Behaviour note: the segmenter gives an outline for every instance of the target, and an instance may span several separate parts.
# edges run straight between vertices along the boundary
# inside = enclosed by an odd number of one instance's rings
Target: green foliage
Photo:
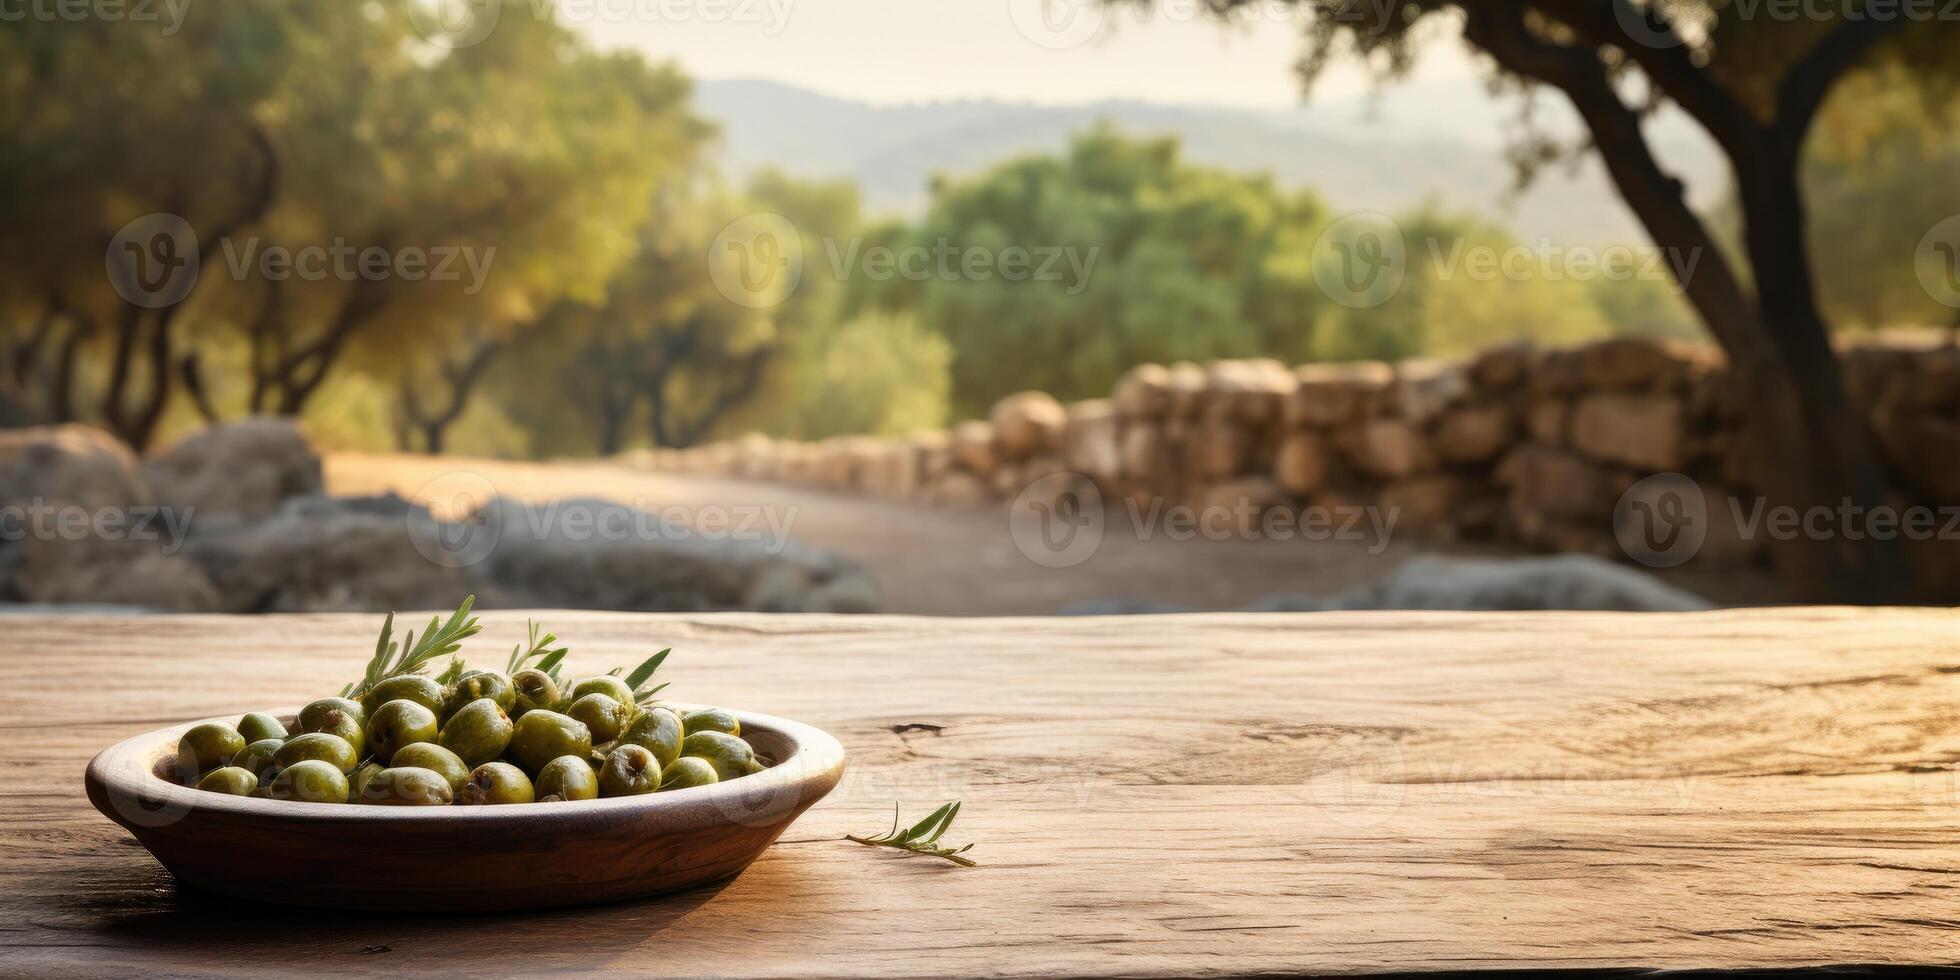
[[[891,830],[883,835],[872,837],[846,836],[847,840],[874,847],[887,847],[918,854],[940,858],[962,867],[975,867],[978,863],[962,855],[974,846],[970,843],[956,848],[938,843],[952,824],[962,805],[956,801],[944,805],[910,828],[900,830],[898,822],[898,807],[894,806],[894,819]]]
[[[380,632],[373,655],[367,664],[361,680],[343,689],[342,696],[356,696],[388,678],[422,671],[429,662],[457,652],[463,640],[480,632],[481,627],[476,617],[469,615],[475,599],[474,595],[466,597],[446,621],[441,616],[433,617],[419,641],[411,629],[398,642],[392,638],[394,614],[389,613]]]
[[[730,431],[760,431],[780,437],[813,440],[844,434],[900,435],[919,430],[941,428],[947,423],[952,349],[943,337],[921,325],[915,316],[871,312],[800,334],[754,405],[731,422]]]

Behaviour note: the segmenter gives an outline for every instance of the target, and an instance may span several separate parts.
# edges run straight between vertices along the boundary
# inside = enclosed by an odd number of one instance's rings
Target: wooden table
[[[1727,967],[1960,961],[1960,616],[1938,611],[1783,610],[1695,614],[1349,614],[1014,620],[549,614],[545,621],[573,644],[572,666],[607,667],[671,643],[673,694],[808,720],[837,734],[852,755],[846,781],[747,873],[725,886],[662,901],[502,918],[377,917],[256,907],[187,892],[82,797],[81,770],[100,746],[172,721],[290,703],[328,692],[358,670],[377,624],[373,616],[4,619],[5,812],[0,828],[0,973],[435,970],[483,975],[584,969],[792,975],[1106,973],[1155,974],[1573,967]],[[956,797],[967,805],[950,838],[978,841],[976,870],[841,842],[839,835],[884,829],[896,800],[910,817]],[[523,614],[490,614],[477,654],[498,662],[523,631]]]

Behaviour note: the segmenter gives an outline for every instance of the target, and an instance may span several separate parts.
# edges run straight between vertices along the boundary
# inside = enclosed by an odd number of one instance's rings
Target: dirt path
[[[604,498],[704,524],[753,518],[756,529],[783,528],[796,542],[840,552],[864,564],[879,579],[887,612],[935,615],[1049,614],[1080,604],[1116,598],[1139,598],[1203,609],[1238,609],[1275,595],[1320,597],[1373,582],[1416,554],[1503,555],[1497,550],[1420,544],[1411,535],[1390,533],[1385,545],[1358,525],[1360,540],[1303,540],[1298,531],[1288,539],[1177,533],[1165,515],[1109,501],[1099,544],[1087,559],[1068,567],[1046,567],[1018,545],[1002,508],[953,508],[848,496],[778,484],[653,473],[606,461],[527,463],[442,457],[337,454],[327,457],[327,488],[338,495],[395,492],[446,513],[459,500],[492,492],[539,501],[572,497]],[[1762,603],[1775,595],[1760,576],[1673,574],[1667,580],[1725,603]]]

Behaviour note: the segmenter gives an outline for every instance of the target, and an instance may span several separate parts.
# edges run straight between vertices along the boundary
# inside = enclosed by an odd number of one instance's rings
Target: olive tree
[[[1388,77],[1406,73],[1418,55],[1423,25],[1453,20],[1464,41],[1487,57],[1498,84],[1560,93],[1584,122],[1584,142],[1569,146],[1536,132],[1515,156],[1527,166],[1570,153],[1595,151],[1626,203],[1658,247],[1701,259],[1679,284],[1704,325],[1728,355],[1733,375],[1752,411],[1751,438],[1762,448],[1759,484],[1779,502],[1800,506],[1876,505],[1886,498],[1889,478],[1870,432],[1848,400],[1806,248],[1808,209],[1800,178],[1806,142],[1825,99],[1846,75],[1884,58],[1933,72],[1953,72],[1951,25],[1930,22],[1924,5],[1852,2],[1827,10],[1808,5],[1790,18],[1787,5],[1693,0],[1289,0],[1310,13],[1300,71],[1308,84],[1338,57],[1359,57]],[[1779,564],[1801,595],[1882,602],[1905,594],[1909,577],[1897,542],[1839,535],[1794,541],[1778,553]],[[1707,132],[1732,169],[1742,232],[1738,255],[1724,252],[1708,220],[1690,207],[1683,183],[1659,158],[1642,122],[1661,105],[1675,105]],[[1206,0],[1215,13],[1227,17],[1251,0]]]

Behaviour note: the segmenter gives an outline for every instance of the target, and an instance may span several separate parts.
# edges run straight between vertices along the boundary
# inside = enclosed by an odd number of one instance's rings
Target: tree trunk
[[[1775,356],[1730,357],[1744,391],[1749,392],[1751,437],[1765,447],[1762,491],[1773,500],[1799,509],[1855,507],[1866,513],[1888,502],[1889,478],[1866,421],[1848,397],[1826,324],[1817,303],[1806,244],[1806,212],[1800,189],[1797,154],[1769,152],[1750,173],[1738,170],[1747,250],[1756,285],[1763,335]],[[1837,530],[1822,540],[1798,539],[1776,548],[1775,558],[1802,600],[1873,604],[1902,601],[1912,593],[1911,576],[1900,541],[1871,539],[1861,527],[1841,527],[1836,517],[1828,524]]]

